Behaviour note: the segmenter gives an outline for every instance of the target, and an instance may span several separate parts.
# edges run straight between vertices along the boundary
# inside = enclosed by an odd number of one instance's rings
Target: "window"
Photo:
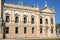
[[[27,19],[28,18],[24,17],[24,23],[27,23]]]
[[[15,32],[17,35],[18,31],[18,27],[15,27]]]
[[[15,17],[15,23],[18,23],[18,17]]]
[[[42,18],[40,18],[40,24],[42,24]]]
[[[46,19],[46,24],[48,24],[48,19]]]
[[[42,28],[40,26],[40,33],[42,33]]]
[[[9,22],[9,16],[6,16],[6,22]]]
[[[10,33],[9,32],[9,27],[6,27],[6,34]]]
[[[31,23],[34,24],[34,18],[31,18]]]
[[[32,29],[32,33],[34,33],[34,26]]]
[[[26,34],[26,29],[28,28],[24,27],[24,34]]]
[[[53,27],[51,27],[51,33],[53,33]]]
[[[53,24],[53,19],[51,19],[51,24]]]

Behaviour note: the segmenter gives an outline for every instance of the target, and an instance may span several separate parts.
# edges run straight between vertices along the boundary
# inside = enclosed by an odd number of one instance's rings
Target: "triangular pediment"
[[[56,12],[52,9],[48,7],[46,7],[40,10],[42,12],[54,13]]]

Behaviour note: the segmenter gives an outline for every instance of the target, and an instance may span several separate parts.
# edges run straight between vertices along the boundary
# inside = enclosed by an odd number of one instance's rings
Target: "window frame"
[[[6,19],[5,22],[9,22],[10,20],[10,16],[8,15],[6,15]]]
[[[51,19],[51,23],[53,26],[53,19]]]
[[[27,32],[27,27],[24,27],[24,34],[28,33]]]
[[[17,35],[18,31],[18,27],[15,27],[15,32]]]
[[[40,31],[41,35],[43,31],[42,28],[43,27],[40,27]]]
[[[51,27],[51,32],[53,35],[53,31],[54,29],[55,28]]]
[[[25,21],[22,22],[27,23],[27,17],[25,16],[23,20]]]
[[[18,23],[19,21],[19,17],[17,16],[15,16],[15,23]]]
[[[42,24],[42,18],[40,18],[40,24]]]
[[[48,24],[48,19],[45,19],[45,24]]]
[[[9,32],[9,27],[5,27],[6,31],[5,32],[7,35]]]
[[[32,27],[32,34],[34,34],[34,27]]]
[[[34,24],[34,17],[32,17],[31,20],[31,24]]]

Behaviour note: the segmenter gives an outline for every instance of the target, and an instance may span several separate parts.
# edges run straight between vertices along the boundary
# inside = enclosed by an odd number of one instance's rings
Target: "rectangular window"
[[[9,22],[9,16],[6,16],[6,22]]]
[[[27,23],[27,19],[28,18],[24,17],[24,23]]]
[[[48,24],[48,19],[45,20],[46,23],[44,24]]]
[[[26,29],[28,28],[24,27],[24,34],[26,34]]]
[[[9,27],[6,27],[6,34],[10,33],[9,32]]]
[[[42,18],[40,18],[40,24],[42,24]]]
[[[18,31],[18,27],[15,27],[15,32],[17,35]]]
[[[31,19],[31,24],[34,24],[34,18]]]
[[[51,19],[51,24],[53,24],[53,19]]]
[[[51,33],[53,33],[53,26],[51,29]]]
[[[34,33],[34,26],[32,29],[32,33]]]
[[[15,23],[18,23],[18,17],[15,17]]]
[[[40,33],[42,33],[42,28],[40,28]]]

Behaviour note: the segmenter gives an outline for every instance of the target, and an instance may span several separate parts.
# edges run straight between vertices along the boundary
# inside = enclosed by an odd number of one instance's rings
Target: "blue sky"
[[[28,5],[33,6],[35,3],[37,5],[38,3],[39,7],[39,8],[43,8],[45,4],[45,1],[47,1],[47,3],[50,8],[53,8],[53,5],[56,12],[56,17],[55,15],[56,19],[56,24],[60,23],[60,0],[20,0],[22,2],[23,2],[24,5],[30,4]],[[19,1],[19,0],[14,0],[13,0],[16,5]],[[6,0],[7,3],[10,3],[11,0]]]

